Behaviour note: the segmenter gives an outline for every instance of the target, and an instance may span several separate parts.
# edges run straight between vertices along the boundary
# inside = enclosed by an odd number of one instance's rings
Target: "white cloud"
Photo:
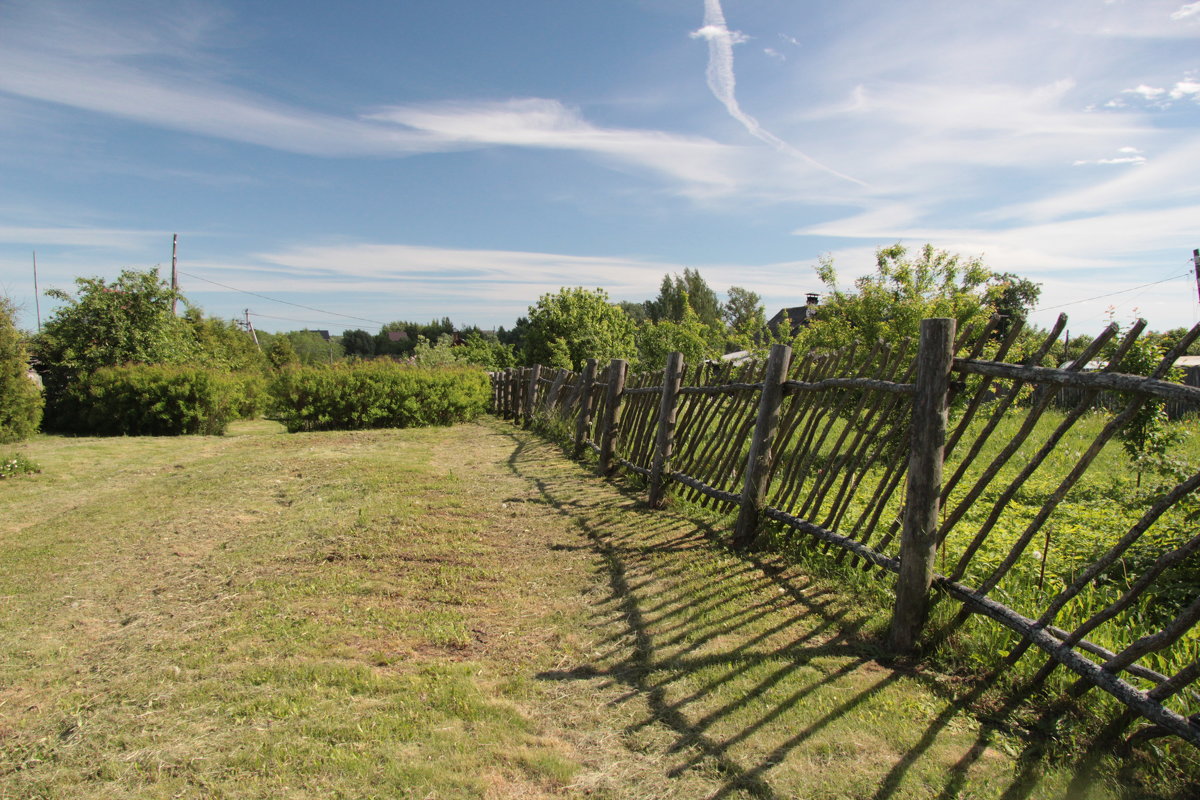
[[[1200,95],[1200,81],[1192,80],[1185,80],[1176,83],[1169,93],[1172,99],[1181,99],[1187,96],[1193,96]]]
[[[1181,20],[1200,15],[1200,2],[1193,2],[1182,6],[1170,15],[1170,19],[1175,20]]]
[[[1153,87],[1142,84],[1135,88],[1123,90],[1123,93],[1132,94],[1136,94],[1148,100],[1154,100],[1159,98],[1166,93],[1166,89]]]
[[[786,61],[786,56],[774,49],[769,47],[762,50],[764,54],[773,59],[781,62]]]

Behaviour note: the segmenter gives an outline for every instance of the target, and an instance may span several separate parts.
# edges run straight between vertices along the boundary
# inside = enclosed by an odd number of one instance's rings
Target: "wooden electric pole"
[[[247,307],[244,311],[246,327],[252,335],[253,340],[260,351],[261,351],[261,346],[257,338],[256,333],[249,316],[249,311]]]
[[[173,234],[171,269],[171,285],[172,291],[175,295],[172,299],[172,311],[173,315],[177,316],[177,295],[179,286],[178,282],[177,265],[177,234]]]
[[[1197,285],[1198,295],[1198,299],[1200,299],[1200,249],[1193,249],[1193,264]]]
[[[38,334],[41,333],[40,305],[37,271],[36,256],[36,251],[33,251],[33,278],[35,294],[35,304]]]

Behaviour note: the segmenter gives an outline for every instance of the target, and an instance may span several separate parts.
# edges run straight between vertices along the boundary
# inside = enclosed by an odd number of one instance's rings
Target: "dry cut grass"
[[[1125,784],[1018,757],[1028,743],[1001,725],[982,724],[934,677],[890,669],[873,660],[870,614],[779,561],[737,557],[721,547],[716,532],[680,514],[647,511],[633,494],[597,478],[529,434],[491,422],[445,429],[285,435],[266,422],[236,428],[231,436],[170,439],[38,439],[21,447],[44,471],[0,484],[0,798],[418,798],[657,797],[956,798],[1105,797],[1142,792],[1135,774]]]

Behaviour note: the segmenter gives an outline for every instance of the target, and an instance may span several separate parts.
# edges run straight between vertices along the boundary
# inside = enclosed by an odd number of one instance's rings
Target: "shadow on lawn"
[[[930,785],[927,768],[921,796],[951,800],[971,791],[970,770],[988,753],[999,733],[1021,735],[1024,743],[1015,771],[1003,775],[1003,791],[994,781],[988,788],[1003,800],[1026,800],[1037,787],[1040,770],[1046,765],[1045,740],[1017,730],[1010,719],[1030,698],[1018,695],[981,719],[975,710],[991,683],[982,680],[967,690],[951,693],[944,684],[918,672],[878,664],[878,647],[860,631],[867,617],[847,613],[847,605],[768,555],[740,554],[724,559],[720,574],[697,573],[691,554],[726,548],[727,537],[717,530],[669,511],[650,511],[637,493],[610,482],[579,481],[579,473],[555,474],[541,468],[548,446],[508,433],[515,443],[508,468],[537,487],[541,501],[567,517],[586,535],[609,585],[605,626],[616,622],[618,631],[600,643],[608,648],[587,665],[538,674],[543,681],[605,680],[628,689],[614,703],[639,698],[648,705],[649,715],[625,729],[628,736],[650,726],[665,725],[675,738],[668,751],[677,761],[668,772],[673,778],[700,767],[719,774],[722,782],[711,798],[744,794],[767,799],[793,795],[773,789],[768,772],[784,762],[795,749],[902,679],[919,681],[943,703],[918,739],[883,773],[870,798],[880,800],[896,797],[913,767],[936,747],[959,716],[980,719],[975,741],[966,745],[960,732],[953,745],[965,751],[950,768],[936,771],[940,787]],[[798,706],[825,691],[852,687],[800,728],[769,728]],[[1097,777],[1094,754],[1077,764],[1066,798],[1086,798]],[[767,750],[744,747],[757,733],[773,745]],[[729,601],[731,593],[753,601]],[[824,670],[829,660],[841,665]],[[614,504],[614,491],[625,499]]]

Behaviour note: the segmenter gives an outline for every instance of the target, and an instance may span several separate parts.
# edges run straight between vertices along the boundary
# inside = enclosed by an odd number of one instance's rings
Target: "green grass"
[[[269,422],[237,423],[225,437],[71,439],[44,436],[14,447],[43,468],[0,484],[0,798],[601,797],[1020,798],[1169,796],[1175,791],[1143,757],[1078,766],[1069,758],[1043,759],[1039,740],[1005,722],[980,718],[951,677],[888,667],[875,660],[875,611],[836,581],[810,576],[779,557],[747,558],[725,550],[718,521],[647,510],[637,496],[595,477],[535,436],[495,422],[438,429],[285,435]]]

